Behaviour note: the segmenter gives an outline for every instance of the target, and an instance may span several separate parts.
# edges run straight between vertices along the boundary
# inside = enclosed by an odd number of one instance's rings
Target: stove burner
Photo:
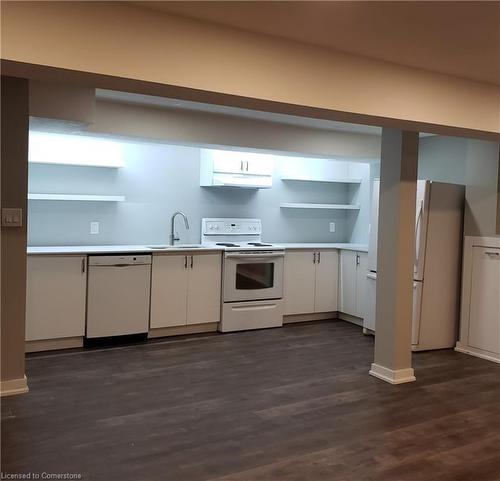
[[[273,245],[271,244],[264,243],[258,242],[248,242],[247,245],[249,245],[257,247],[270,247]]]
[[[231,243],[227,242],[229,243],[220,242],[222,243],[216,243],[217,246],[230,247],[241,247],[237,244]]]

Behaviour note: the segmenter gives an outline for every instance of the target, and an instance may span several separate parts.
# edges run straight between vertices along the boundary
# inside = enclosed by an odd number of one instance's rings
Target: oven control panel
[[[204,218],[202,221],[202,235],[206,236],[215,235],[261,235],[262,228],[260,219],[239,219],[217,218]]]

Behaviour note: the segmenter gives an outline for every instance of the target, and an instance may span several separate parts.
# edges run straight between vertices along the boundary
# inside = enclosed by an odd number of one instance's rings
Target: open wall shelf
[[[313,182],[332,183],[355,184],[362,184],[362,179],[338,178],[329,178],[331,179],[325,178],[326,179],[318,178],[304,178],[288,176],[281,176],[281,180],[285,181],[304,182]]]
[[[41,193],[28,193],[28,200],[51,201],[80,201],[103,202],[121,202],[125,201],[125,196],[115,195],[100,195],[78,194],[63,194]]]
[[[279,206],[282,208],[291,209],[312,209],[335,210],[359,210],[361,205],[351,204],[328,204],[306,203],[283,203]]]

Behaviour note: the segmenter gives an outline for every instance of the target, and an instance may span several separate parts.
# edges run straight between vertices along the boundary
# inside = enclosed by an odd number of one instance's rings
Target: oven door
[[[252,300],[282,299],[283,294],[283,275],[284,253],[279,251],[255,251],[253,252],[226,252],[224,263],[224,302],[234,302]]]

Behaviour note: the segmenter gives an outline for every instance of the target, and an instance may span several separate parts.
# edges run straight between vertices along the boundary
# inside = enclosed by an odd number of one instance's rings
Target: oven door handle
[[[248,254],[226,253],[225,256],[226,258],[241,259],[266,259],[273,258],[284,257],[284,253],[272,253],[252,254]]]

